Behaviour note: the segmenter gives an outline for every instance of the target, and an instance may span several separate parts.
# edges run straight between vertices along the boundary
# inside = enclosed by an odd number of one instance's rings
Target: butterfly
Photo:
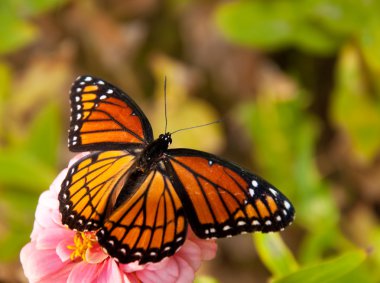
[[[70,150],[76,152],[91,151],[71,166],[61,186],[59,197],[59,209],[62,216],[62,222],[71,229],[79,231],[94,231],[100,244],[109,255],[123,264],[136,261],[140,264],[159,261],[174,254],[184,243],[189,225],[198,238],[207,239],[222,238],[254,231],[269,232],[282,230],[293,221],[295,210],[289,200],[271,184],[258,176],[234,164],[211,154],[187,148],[168,149],[172,142],[171,133],[167,132],[154,139],[152,128],[146,116],[136,103],[125,93],[106,81],[90,76],[80,76],[73,84],[70,92],[71,116],[68,144]]]

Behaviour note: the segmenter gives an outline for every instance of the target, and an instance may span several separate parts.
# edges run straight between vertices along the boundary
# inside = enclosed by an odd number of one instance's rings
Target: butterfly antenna
[[[166,90],[166,86],[167,78],[165,75],[164,82],[164,103],[165,119],[165,133],[167,133],[167,123],[168,125],[167,118],[167,103]]]
[[[175,133],[182,131],[191,129],[198,128],[206,126],[213,124],[219,123],[223,121],[221,120],[218,120],[208,123],[195,126],[179,129],[171,133],[173,135]]]

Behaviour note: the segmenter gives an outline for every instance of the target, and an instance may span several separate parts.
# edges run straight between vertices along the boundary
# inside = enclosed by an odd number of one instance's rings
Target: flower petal
[[[34,242],[32,242],[23,247],[20,254],[20,260],[22,264],[26,277],[32,282],[38,281],[48,275],[54,274],[57,271],[63,268],[65,264],[62,262],[55,252],[55,250],[48,249],[42,250],[38,250]]]
[[[58,227],[60,228],[52,228],[44,229],[44,231],[39,233],[36,240],[36,248],[39,249],[56,249],[57,245],[64,239],[73,238],[75,234],[75,232],[71,230],[62,228],[63,227]]]
[[[67,280],[68,283],[75,283],[84,282],[82,283],[88,282],[92,282],[96,280],[98,272],[99,272],[99,265],[95,264],[89,264],[85,262],[81,261],[73,265],[72,271],[71,272]]]
[[[200,266],[201,262],[201,248],[194,242],[189,239],[188,239],[179,251],[178,251],[176,255],[186,261],[192,268],[195,272]]]
[[[157,269],[156,263],[152,264],[147,264],[146,269],[139,271],[136,272],[137,277],[143,282],[146,283],[159,283],[163,282],[168,283],[174,283],[176,282],[180,272],[179,267],[176,261],[177,260],[172,259],[176,256],[167,258],[165,264],[165,268]]]
[[[104,253],[100,245],[96,243],[93,247],[87,250],[85,255],[86,257],[86,261],[93,264],[101,263],[102,262],[110,256],[105,253]]]
[[[217,249],[217,245],[215,240],[206,240],[198,238],[191,229],[189,229],[188,238],[189,239],[193,242],[200,247],[202,260],[210,260],[214,258],[216,254]]]
[[[123,278],[120,270],[118,266],[114,260],[112,259],[108,259],[103,262],[103,264],[101,264],[101,268],[98,277],[97,282],[100,283],[114,282],[115,283],[123,283]]]
[[[74,245],[73,239],[74,235],[73,237],[69,238],[62,239],[58,244],[56,248],[56,252],[59,257],[62,261],[63,262],[65,262],[69,260],[73,250],[69,250],[68,247],[69,245],[72,246]]]

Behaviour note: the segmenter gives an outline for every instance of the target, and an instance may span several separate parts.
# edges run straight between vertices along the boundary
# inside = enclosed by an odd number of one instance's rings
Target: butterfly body
[[[207,239],[225,237],[256,231],[266,232],[282,230],[294,220],[294,209],[288,199],[272,185],[263,179],[239,166],[208,153],[190,149],[168,149],[172,141],[170,133],[162,134],[155,140],[148,120],[140,109],[129,96],[114,86],[102,80],[88,76],[81,76],[73,85],[70,98],[72,111],[69,138],[69,148],[73,151],[92,151],[70,167],[59,194],[60,209],[62,220],[69,228],[81,231],[95,231],[100,245],[113,257],[124,263],[137,261],[141,264],[148,262],[156,262],[175,253],[185,241],[189,224],[198,237]]]
[[[141,168],[141,170],[146,171],[150,171],[153,167],[157,166],[157,164],[162,158],[164,154],[168,149],[169,146],[172,142],[171,136],[170,132],[165,134],[161,134],[158,139],[157,139],[151,143],[146,147],[142,153],[140,158],[137,162],[138,164],[138,168]]]
[[[139,154],[139,158],[135,162],[133,170],[131,167],[129,175],[124,176],[125,182],[121,190],[113,207],[115,209],[126,201],[135,191],[139,186],[145,179],[150,171],[155,170],[159,166],[163,167],[163,163],[159,164],[160,160],[162,163],[163,156],[172,141],[170,132],[159,136],[159,138],[151,143]]]

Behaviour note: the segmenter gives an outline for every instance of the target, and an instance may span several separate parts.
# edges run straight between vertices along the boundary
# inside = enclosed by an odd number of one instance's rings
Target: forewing
[[[134,195],[118,207],[107,220],[104,224],[102,229],[98,231],[97,235],[99,243],[104,247],[111,256],[116,258],[122,263],[137,261],[141,264],[148,262],[157,262],[161,260],[165,257],[173,255],[180,246],[184,243],[187,229],[187,222],[184,216],[182,205],[178,196],[168,178],[159,171],[152,171],[139,186]]]
[[[135,156],[125,151],[108,151],[104,152],[95,152],[88,155],[78,161],[69,168],[67,175],[61,186],[61,190],[59,194],[59,209],[62,215],[62,222],[71,229],[75,229],[80,231],[91,230],[95,230],[100,228],[107,213],[112,207],[119,190],[123,184],[123,176],[127,175],[128,171],[133,165]]]
[[[165,161],[166,168],[173,179],[173,183],[184,206],[185,213],[194,232],[201,238],[226,237],[246,232],[259,231],[266,232],[282,230],[294,220],[294,208],[286,197],[273,186],[259,177],[229,162],[223,160],[213,155],[198,151],[186,149],[174,149],[168,151]]]
[[[124,149],[126,145],[138,145],[150,143],[153,139],[153,135],[151,126],[148,120],[142,111],[138,106],[129,96],[113,85],[100,79],[89,76],[80,76],[73,84],[70,92],[71,112],[71,118],[68,143],[70,151],[87,151],[120,149]]]

